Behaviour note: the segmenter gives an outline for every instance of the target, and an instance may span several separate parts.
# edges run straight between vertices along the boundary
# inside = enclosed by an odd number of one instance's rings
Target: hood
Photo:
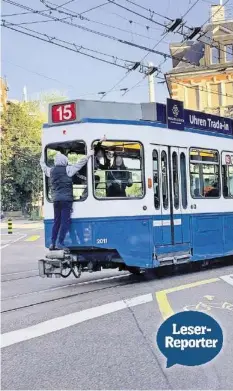
[[[68,158],[63,154],[59,152],[59,153],[56,154],[54,161],[55,166],[67,166],[68,164]]]

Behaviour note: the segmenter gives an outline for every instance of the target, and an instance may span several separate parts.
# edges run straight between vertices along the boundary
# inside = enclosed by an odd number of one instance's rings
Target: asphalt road
[[[16,227],[12,236],[8,235],[6,229],[2,229],[2,293],[1,297],[2,325],[2,355],[1,386],[3,390],[39,390],[90,389],[94,390],[111,389],[136,389],[140,390],[157,389],[233,389],[233,262],[224,262],[219,266],[206,268],[196,272],[179,270],[175,273],[168,269],[159,277],[152,273],[137,277],[124,273],[111,270],[95,273],[84,273],[78,281],[73,276],[66,279],[43,279],[38,276],[37,261],[44,256],[44,246],[43,231],[38,225],[28,225],[23,228]],[[193,309],[209,313],[220,323],[224,334],[224,345],[222,351],[213,361],[200,367],[188,367],[177,365],[166,369],[166,359],[157,348],[156,337],[158,328],[167,317],[184,309]]]

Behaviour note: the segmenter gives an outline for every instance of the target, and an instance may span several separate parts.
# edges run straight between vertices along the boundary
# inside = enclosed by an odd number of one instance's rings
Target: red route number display
[[[76,106],[75,102],[71,102],[71,103],[60,104],[52,106],[52,122],[55,123],[72,121],[76,120]]]

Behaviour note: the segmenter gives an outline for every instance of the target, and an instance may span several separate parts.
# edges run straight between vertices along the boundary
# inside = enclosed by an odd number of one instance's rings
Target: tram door
[[[153,166],[154,199],[155,215],[153,222],[153,229],[154,245],[159,246],[181,244],[187,242],[189,237],[189,230],[185,223],[185,216],[183,213],[187,206],[187,180],[186,175],[187,171],[186,167],[187,161],[187,149],[167,146],[159,146],[155,145],[152,152]]]

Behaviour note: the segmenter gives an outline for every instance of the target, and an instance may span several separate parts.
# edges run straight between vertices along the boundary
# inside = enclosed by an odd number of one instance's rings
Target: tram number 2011
[[[96,243],[97,241],[97,244],[106,244],[108,242],[107,238],[99,238],[101,239],[97,239]]]

